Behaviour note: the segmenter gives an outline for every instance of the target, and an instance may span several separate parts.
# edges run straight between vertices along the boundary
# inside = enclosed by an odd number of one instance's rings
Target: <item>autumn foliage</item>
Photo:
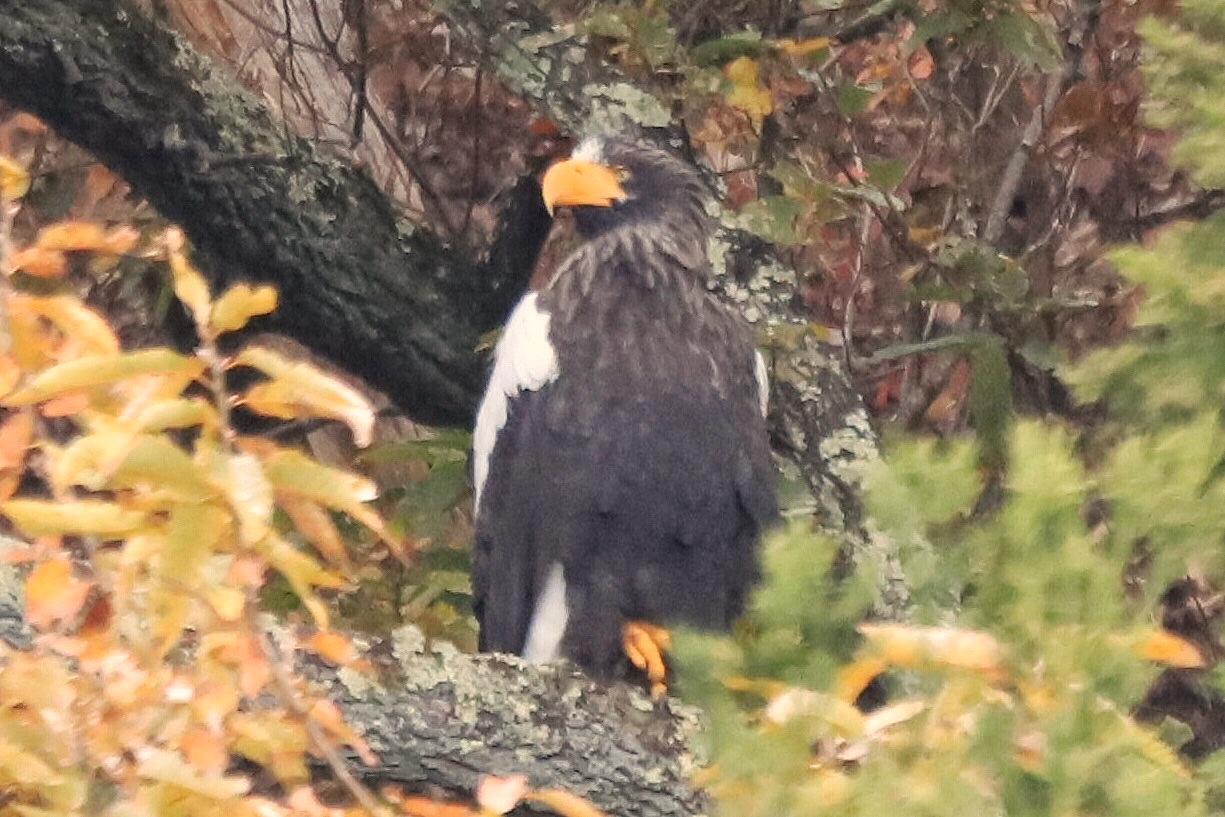
[[[357,657],[345,638],[328,630],[329,608],[320,592],[342,586],[346,556],[331,514],[340,513],[367,527],[401,558],[411,558],[366,504],[376,493],[372,483],[264,439],[239,434],[230,419],[235,406],[280,417],[329,417],[343,420],[361,444],[367,441],[374,414],[362,396],[311,366],[254,346],[222,355],[219,339],[276,306],[272,289],[239,284],[214,299],[186,256],[181,235],[172,230],[144,239],[133,228],[74,221],[50,224],[22,247],[12,240],[12,217],[28,183],[21,167],[6,159],[0,165],[0,281],[4,420],[0,426],[0,511],[24,544],[11,541],[4,555],[21,577],[29,647],[0,647],[0,781],[7,809],[22,813],[77,814],[105,801],[127,813],[220,814],[325,813],[306,787],[310,758],[328,759],[343,745],[374,763],[362,740],[347,727],[333,704],[313,696],[294,672],[295,655],[306,652],[336,663],[355,664]],[[163,348],[123,351],[108,322],[64,287],[33,287],[33,278],[60,282],[74,257],[99,259],[137,253],[163,261],[200,337],[194,355]],[[261,592],[273,575],[289,583],[307,616],[273,628],[260,607]],[[251,775],[232,771],[238,756],[264,769],[284,796],[254,797]],[[241,395],[229,393],[226,374],[238,365],[257,370],[263,377]]]

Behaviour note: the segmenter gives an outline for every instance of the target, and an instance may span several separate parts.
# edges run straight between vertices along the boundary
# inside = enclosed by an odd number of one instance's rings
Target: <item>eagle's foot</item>
[[[663,627],[644,621],[629,621],[624,624],[622,630],[622,642],[625,653],[633,665],[644,672],[648,681],[651,698],[656,701],[662,700],[667,691],[667,667],[663,655],[670,645],[670,633]]]

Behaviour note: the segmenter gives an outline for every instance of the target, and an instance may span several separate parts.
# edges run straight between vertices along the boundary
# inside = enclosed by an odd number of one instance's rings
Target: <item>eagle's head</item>
[[[577,230],[583,237],[591,239],[621,228],[652,232],[666,231],[676,238],[681,237],[703,243],[710,228],[706,207],[709,191],[697,169],[668,150],[650,143],[617,136],[591,136],[580,142],[570,157],[551,166],[542,179],[542,193],[546,207],[550,212],[559,207],[573,208]]]

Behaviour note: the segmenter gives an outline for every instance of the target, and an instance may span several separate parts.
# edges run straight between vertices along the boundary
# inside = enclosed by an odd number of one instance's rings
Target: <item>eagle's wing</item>
[[[495,448],[500,445],[499,459],[512,469],[529,467],[530,446],[524,446],[516,433],[503,433],[508,423],[516,425],[516,406],[526,394],[545,387],[559,376],[558,357],[549,337],[550,316],[538,306],[536,292],[526,294],[510,316],[497,345],[490,380],[480,406],[473,435],[474,512],[481,531],[485,489]],[[474,547],[472,574],[475,613],[481,625],[481,649],[517,653],[523,645],[533,592],[533,564],[530,531],[522,527],[530,521],[531,507],[520,507],[498,513],[499,517],[511,516],[499,527],[511,534],[507,541],[500,542],[495,553],[490,537],[479,535]],[[510,447],[524,450],[511,453]]]

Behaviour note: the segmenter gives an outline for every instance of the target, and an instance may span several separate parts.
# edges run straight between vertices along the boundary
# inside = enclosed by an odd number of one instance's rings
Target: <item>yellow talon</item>
[[[667,688],[666,680],[667,670],[664,653],[670,647],[670,633],[664,628],[642,621],[631,621],[623,624],[623,649],[633,665],[644,672],[649,683],[650,693],[653,700],[659,700],[666,694]]]

